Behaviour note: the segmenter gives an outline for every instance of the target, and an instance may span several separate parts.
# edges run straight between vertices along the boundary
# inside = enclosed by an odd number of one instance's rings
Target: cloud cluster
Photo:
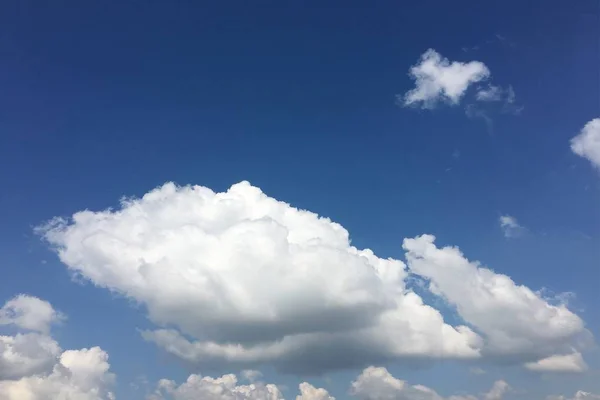
[[[115,377],[109,372],[108,355],[98,347],[87,349],[62,351],[59,345],[49,334],[50,325],[65,318],[62,314],[54,310],[50,303],[29,295],[20,295],[8,301],[0,311],[1,325],[24,331],[11,336],[0,336],[0,398],[4,400],[45,400],[49,399],[108,400],[115,399],[109,389]]]
[[[210,400],[280,400],[284,399],[282,392],[276,385],[258,382],[247,385],[238,385],[237,377],[232,373],[218,378],[204,377],[197,375],[190,375],[186,382],[179,385],[171,380],[160,380],[154,393],[149,396],[147,400],[193,400],[197,399]],[[350,385],[348,392],[350,396],[359,400],[502,400],[510,388],[506,382],[501,380],[495,382],[490,390],[480,396],[470,395],[463,396],[455,395],[445,398],[432,389],[422,385],[412,385],[391,375],[385,368],[370,366],[364,370]],[[324,388],[317,388],[306,382],[302,382],[299,386],[300,395],[295,396],[296,400],[336,400]]]
[[[261,190],[244,181],[219,194],[200,186],[178,187],[170,182],[138,198],[124,199],[119,210],[77,212],[70,220],[55,219],[39,230],[71,271],[99,286],[127,296],[144,305],[158,329],[143,332],[143,337],[184,361],[195,366],[224,364],[245,367],[269,363],[283,370],[315,372],[366,365],[394,359],[477,359],[483,355],[500,356],[520,354],[518,362],[531,362],[562,353],[576,335],[584,331],[583,322],[563,305],[553,306],[524,286],[464,258],[456,248],[438,249],[428,235],[404,241],[410,272],[401,260],[378,258],[370,249],[360,250],[350,244],[349,234],[341,225],[265,195]],[[466,324],[453,326],[445,322],[441,313],[425,303],[406,283],[409,272],[430,280],[431,291],[455,306]]]
[[[464,63],[455,61],[451,62],[432,49],[428,49],[421,57],[420,61],[410,69],[409,75],[415,82],[415,88],[407,92],[403,98],[403,105],[408,106],[420,106],[428,109],[433,108],[440,102],[446,102],[452,104],[458,104],[470,85],[487,79],[490,75],[490,71],[484,63],[477,61],[473,61]]]
[[[272,384],[254,383],[247,385],[237,385],[237,377],[233,374],[228,374],[218,378],[206,377],[193,374],[188,377],[187,381],[178,386],[175,381],[163,379],[159,381],[155,392],[147,398],[150,400],[160,400],[164,399],[177,400],[192,400],[196,399],[211,400],[278,400],[283,399],[283,395],[277,386]]]
[[[579,134],[571,139],[571,150],[576,154],[589,160],[595,167],[600,168],[600,118],[596,118],[588,122],[583,128]]]
[[[574,395],[573,397],[566,397],[561,395],[557,396],[549,396],[545,399],[547,400],[600,400],[600,395],[594,394],[589,392],[581,391],[577,391]]]

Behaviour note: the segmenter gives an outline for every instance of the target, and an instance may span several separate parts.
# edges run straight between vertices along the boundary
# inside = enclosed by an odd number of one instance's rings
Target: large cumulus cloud
[[[70,219],[57,218],[37,229],[57,252],[62,262],[73,272],[97,285],[122,294],[144,305],[157,330],[143,332],[144,337],[187,362],[199,365],[223,363],[247,366],[268,362],[283,369],[315,371],[368,364],[400,357],[474,359],[485,354],[523,350],[533,358],[552,355],[584,329],[581,320],[564,307],[551,306],[527,288],[519,287],[506,293],[525,307],[511,319],[508,298],[488,296],[474,309],[458,307],[466,323],[458,326],[448,325],[439,311],[429,306],[406,285],[408,270],[401,260],[378,258],[371,250],[352,247],[347,231],[338,223],[272,198],[247,182],[240,182],[221,194],[200,186],[178,186],[168,183],[138,198],[123,199],[118,210],[76,212]],[[456,283],[456,278],[443,272],[444,264],[419,268],[419,249],[427,246],[422,237],[417,245],[407,249],[412,272],[430,279],[450,303],[459,304],[449,291]],[[472,267],[469,271],[505,286],[506,277]],[[465,293],[473,296],[479,289],[478,282],[467,279]],[[503,318],[490,322],[481,315],[486,312],[502,312]],[[530,325],[525,328],[515,327],[524,320]],[[491,329],[501,332],[495,337]]]

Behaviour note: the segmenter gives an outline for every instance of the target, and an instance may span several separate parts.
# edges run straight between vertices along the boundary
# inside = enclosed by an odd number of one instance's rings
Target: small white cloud
[[[56,311],[48,302],[32,296],[21,294],[9,300],[5,304],[0,310],[0,325],[14,325],[19,328],[34,331],[45,333],[49,331],[52,324],[60,322],[64,319],[64,315]]]
[[[331,396],[328,391],[322,388],[317,388],[306,382],[304,382],[299,385],[300,395],[296,396],[296,400],[335,400],[335,397]]]
[[[520,236],[527,231],[522,225],[520,225],[515,217],[508,215],[504,215],[499,217],[499,223],[502,230],[506,238],[515,238]]]
[[[571,150],[576,154],[589,160],[595,167],[600,168],[600,118],[596,118],[587,123],[579,134],[571,139]]]
[[[540,372],[568,372],[577,373],[586,371],[588,367],[579,351],[574,353],[565,355],[555,355],[533,362],[526,363],[525,367],[530,370]]]
[[[474,83],[487,79],[490,73],[486,65],[478,61],[473,61],[464,63],[455,61],[451,62],[432,49],[428,49],[421,57],[420,61],[410,69],[409,75],[414,79],[416,87],[405,94],[402,101],[405,106],[417,105],[427,109],[434,108],[438,102],[443,101],[453,104],[458,104],[469,86]]]
[[[367,368],[351,383],[350,394],[354,397],[361,400],[389,400],[393,399],[410,400],[478,400],[479,397],[472,395],[456,395],[445,398],[440,395],[434,390],[428,387],[421,385],[412,385],[405,381],[396,378],[389,373],[386,368],[372,366]],[[509,388],[508,384],[503,381],[496,381],[489,392],[483,395],[482,400],[501,400]]]

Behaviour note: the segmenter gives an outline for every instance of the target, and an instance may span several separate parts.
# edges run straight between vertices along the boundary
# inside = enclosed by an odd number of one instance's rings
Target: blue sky
[[[75,282],[70,273],[86,260],[108,274],[110,262],[127,257],[116,253],[105,265],[63,236],[53,244],[78,254],[72,264],[60,258],[33,229],[56,216],[68,218],[78,211],[118,210],[120,197],[139,197],[166,182],[204,186],[221,193],[240,181],[248,181],[268,196],[340,223],[349,233],[353,247],[407,262],[402,239],[432,233],[437,246],[458,246],[468,260],[475,260],[535,292],[545,287],[548,297],[572,291],[567,307],[581,318],[592,335],[600,333],[599,303],[600,177],[594,162],[572,151],[570,141],[599,115],[598,4],[592,1],[454,2],[425,1],[408,3],[387,1],[224,2],[61,2],[11,2],[0,5],[0,204],[1,304],[22,292],[47,301],[69,318],[51,329],[52,335],[64,350],[99,346],[109,355],[116,382],[112,389],[118,398],[143,399],[161,377],[181,383],[191,373],[213,376],[240,372],[241,365],[223,363],[187,365],[141,337],[139,330],[154,330],[161,324],[148,317],[149,299],[137,298],[120,284],[83,274]],[[433,388],[441,395],[486,393],[495,381],[504,380],[512,387],[505,399],[544,399],[551,394],[571,396],[578,390],[599,393],[600,356],[592,345],[582,351],[588,370],[577,373],[528,371],[521,362],[498,361],[498,356],[469,361],[433,358],[420,363],[401,357],[381,362],[394,377]],[[465,85],[454,105],[441,91],[432,109],[421,103],[402,105],[404,95],[419,84],[408,74],[429,48],[451,62],[482,62],[490,75]],[[243,368],[261,369],[264,381],[289,387],[285,398],[295,398],[297,384],[305,380],[340,399],[350,398],[347,389],[363,368],[341,363],[321,376],[281,372],[276,361]],[[425,290],[422,300],[440,310],[448,324],[479,325],[454,309],[461,301],[445,301]],[[508,214],[522,227],[515,237],[506,237],[498,219]],[[502,98],[493,102],[477,101],[477,93],[491,85],[501,88]],[[473,374],[469,368],[483,368],[487,374]],[[514,90],[514,101],[508,104],[508,88]]]

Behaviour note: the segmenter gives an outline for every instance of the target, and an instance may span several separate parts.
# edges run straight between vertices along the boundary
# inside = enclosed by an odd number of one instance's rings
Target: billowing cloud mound
[[[123,200],[120,209],[97,212],[85,211],[77,213],[69,220],[56,219],[39,230],[70,270],[100,286],[122,294],[146,306],[149,318],[161,328],[143,332],[144,337],[181,359],[196,365],[231,363],[244,367],[268,362],[282,369],[316,372],[334,368],[357,366],[403,357],[434,358],[478,358],[482,354],[523,353],[526,362],[558,354],[573,335],[583,330],[583,322],[563,306],[551,306],[526,287],[516,285],[507,277],[476,266],[454,249],[437,249],[429,235],[405,241],[412,272],[431,280],[436,292],[455,305],[466,322],[480,331],[483,337],[466,326],[449,326],[438,311],[428,305],[405,284],[407,273],[405,264],[399,260],[378,258],[371,250],[361,250],[351,246],[348,232],[339,224],[271,198],[245,181],[220,194],[199,186],[178,187],[169,182],[139,198]],[[446,272],[456,268],[456,276]]]
[[[48,302],[32,296],[21,294],[8,301],[0,310],[0,326],[5,325],[14,325],[19,328],[34,331],[45,333],[49,331],[51,325],[65,319],[62,314],[54,310],[52,306]]]
[[[425,386],[419,385],[412,385],[405,381],[393,377],[385,368],[377,367],[368,367],[351,384],[350,394],[358,399],[367,400],[444,400],[445,398],[441,396],[434,390]],[[501,400],[509,387],[507,383],[503,381],[498,381],[493,385],[492,389],[481,398],[483,400]],[[451,396],[446,400],[478,400],[478,397],[471,395],[466,396]]]
[[[108,388],[113,384],[114,376],[109,372],[108,355],[98,347],[87,349],[62,351],[57,342],[45,333],[27,332],[9,336],[0,336],[0,400],[45,400],[49,399],[110,400],[115,398]],[[46,331],[52,321],[62,315],[54,310],[49,303],[34,297],[21,295],[9,300],[2,309],[5,325],[11,324],[15,329],[22,329]]]
[[[469,86],[474,83],[482,81],[488,78],[490,74],[489,70],[483,62],[475,61],[464,63],[455,61],[451,63],[448,59],[443,57],[433,49],[429,49],[421,56],[421,60],[410,69],[410,76],[415,82],[416,87],[405,94],[403,100],[404,105],[408,106],[417,105],[423,108],[434,108],[438,102],[443,101],[453,104],[458,104]],[[484,97],[491,97],[490,93],[484,93]]]
[[[600,168],[600,118],[596,118],[587,123],[579,134],[571,139],[571,150],[576,154],[589,160],[595,167]]]

